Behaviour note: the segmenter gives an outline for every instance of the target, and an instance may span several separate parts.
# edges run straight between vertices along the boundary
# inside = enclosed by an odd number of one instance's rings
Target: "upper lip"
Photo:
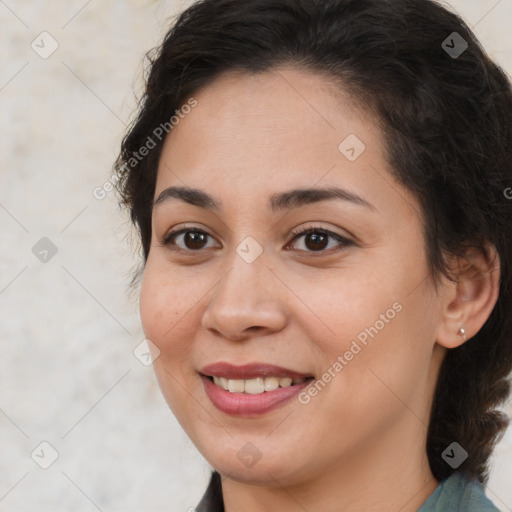
[[[225,362],[218,362],[206,366],[201,369],[199,373],[210,377],[220,377],[228,379],[249,379],[259,377],[288,377],[294,379],[310,377],[313,375],[302,373],[278,366],[258,362],[242,365],[235,365]]]

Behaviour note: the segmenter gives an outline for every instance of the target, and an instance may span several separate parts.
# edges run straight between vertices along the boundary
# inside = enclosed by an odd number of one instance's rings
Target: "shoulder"
[[[449,510],[455,512],[500,512],[485,494],[484,488],[477,480],[469,480],[459,473],[454,473],[448,478],[443,480],[420,508],[417,512],[439,512]]]

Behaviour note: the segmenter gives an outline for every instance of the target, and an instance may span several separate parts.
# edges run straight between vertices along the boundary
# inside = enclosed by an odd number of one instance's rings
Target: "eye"
[[[342,250],[344,248],[355,244],[351,241],[334,232],[317,227],[311,227],[303,230],[291,231],[296,236],[292,239],[292,243],[300,238],[304,238],[303,245],[307,249],[299,249],[308,252],[323,252],[321,253],[329,252],[334,247],[329,247],[329,239],[333,239],[338,242],[338,246],[343,246],[337,250]]]
[[[318,227],[311,227],[306,229],[292,231],[294,237],[287,247],[288,247],[298,240],[304,238],[303,244],[305,248],[300,251],[321,253],[330,252],[333,246],[329,247],[329,239],[335,240],[334,247],[342,245],[339,250],[355,244],[351,241],[334,232]],[[165,246],[177,246],[178,250],[189,252],[199,252],[203,249],[212,247],[207,245],[208,239],[213,237],[204,231],[196,228],[188,228],[186,227],[169,232],[161,242]]]
[[[183,228],[181,229],[169,232],[162,241],[163,246],[176,245],[180,250],[191,252],[197,252],[204,248],[207,241],[211,236],[204,231],[194,228]]]

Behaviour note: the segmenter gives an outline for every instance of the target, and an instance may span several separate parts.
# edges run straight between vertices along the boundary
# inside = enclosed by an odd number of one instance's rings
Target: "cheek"
[[[169,313],[164,306],[166,299],[166,291],[164,287],[157,282],[150,267],[146,267],[142,283],[140,294],[140,315],[143,328],[146,338],[150,339],[154,342],[162,340],[165,325],[170,324],[169,319]]]
[[[324,373],[325,379],[332,383],[333,395],[332,411],[350,409],[350,416],[355,417],[362,411],[380,410],[391,405],[400,406],[400,402],[393,393],[405,400],[415,400],[415,395],[425,386],[429,373],[436,319],[436,299],[427,281],[423,282],[426,271],[425,263],[418,257],[414,266],[409,260],[398,265],[395,258],[380,257],[380,264],[367,265],[366,270],[353,273],[338,287],[328,284],[308,294],[308,305],[329,328],[323,330],[324,336],[315,336],[316,342],[328,363],[322,370],[334,376]],[[340,407],[339,396],[344,396],[344,404]]]
[[[304,327],[321,350],[332,359],[336,360],[337,356],[350,349],[353,341],[358,342],[362,349],[370,345],[371,340],[385,338],[392,324],[400,323],[402,306],[398,298],[405,296],[403,290],[408,287],[391,277],[391,271],[384,272],[382,267],[370,261],[365,267],[344,270],[340,270],[338,275],[331,276],[327,274],[301,294],[307,298],[307,305],[310,312],[306,317],[309,323]],[[358,355],[357,359],[365,359]]]
[[[140,299],[140,313],[142,325],[146,338],[150,339],[159,348],[164,360],[169,353],[179,360],[184,356],[190,346],[188,338],[190,331],[187,327],[193,319],[193,311],[194,295],[192,290],[187,294],[187,289],[172,280],[166,272],[159,271],[148,261],[141,286]]]
[[[191,385],[189,379],[195,374],[190,367],[193,331],[190,327],[197,320],[194,316],[193,304],[197,304],[197,296],[192,292],[186,294],[182,284],[173,282],[172,273],[165,271],[159,271],[148,259],[140,291],[140,315],[145,336],[155,344],[160,351],[159,357],[154,361],[153,368],[163,395],[171,409],[184,427],[187,425],[190,406],[189,393],[183,390]]]
[[[328,405],[327,409],[333,423],[339,422],[344,426],[348,422],[352,424],[352,431],[365,422],[370,429],[372,421],[376,424],[385,423],[403,414],[410,414],[409,408],[421,416],[431,374],[431,364],[433,341],[433,315],[425,315],[425,307],[429,302],[429,293],[420,294],[414,297],[412,295],[392,304],[368,303],[364,315],[359,314],[359,319],[346,317],[348,329],[347,336],[337,352],[331,349],[331,361],[335,362],[339,354],[343,359],[342,364],[334,368],[333,391],[326,399]],[[340,397],[344,398],[340,406]]]

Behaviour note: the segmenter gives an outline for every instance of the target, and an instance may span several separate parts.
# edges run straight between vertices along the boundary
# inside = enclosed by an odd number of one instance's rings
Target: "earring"
[[[458,333],[463,336],[464,341],[467,341],[467,339],[466,335],[465,330],[464,328],[460,328]]]

